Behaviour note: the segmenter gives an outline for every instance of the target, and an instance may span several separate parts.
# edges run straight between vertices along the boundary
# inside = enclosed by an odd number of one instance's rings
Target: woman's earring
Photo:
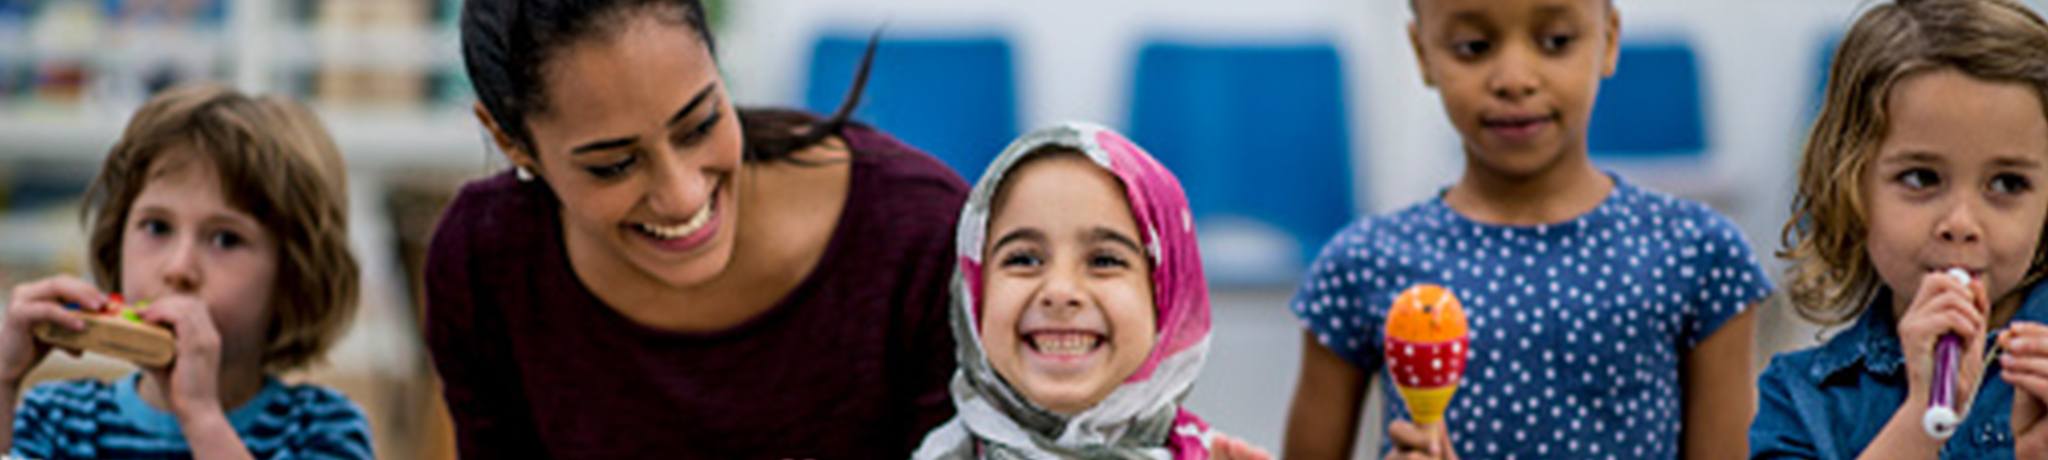
[[[494,142],[493,135],[488,129],[484,129],[480,127],[479,132],[484,148],[493,154],[492,158],[504,158],[505,156],[498,143]],[[515,177],[520,182],[531,182],[535,179],[535,175],[526,166],[518,164],[515,160]]]

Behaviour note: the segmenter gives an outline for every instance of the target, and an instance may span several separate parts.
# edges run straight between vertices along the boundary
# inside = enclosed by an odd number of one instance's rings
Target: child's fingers
[[[1952,332],[1969,338],[1980,337],[1984,321],[1982,310],[1972,288],[1943,273],[1930,273],[1922,278],[1920,287],[1901,321],[1901,334],[1905,335],[1910,327],[1918,337],[1935,336],[1942,332]],[[1940,324],[1926,324],[1915,318],[1950,316],[1949,314],[1962,315],[1960,320],[1947,320]],[[1929,330],[1928,326],[1937,326],[1941,329]]]
[[[169,329],[177,336],[182,331],[184,320],[180,313],[171,308],[164,308],[160,305],[150,308],[136,311],[136,316],[147,323],[159,325]]]
[[[203,311],[197,314],[168,310],[158,312],[155,307],[138,312],[138,316],[146,322],[161,325],[169,329],[175,338],[179,353],[185,353],[188,347],[197,346],[204,348],[212,348],[212,341],[206,339],[212,333],[210,324]]]
[[[1928,319],[1935,322],[1944,331],[1972,337],[1981,336],[1985,321],[1983,314],[1977,311],[1971,301],[1959,294],[1945,293],[1927,299],[1925,304],[1916,308],[1906,315]]]
[[[1438,424],[1437,435],[1438,448],[1437,452],[1439,458],[1451,460],[1457,460],[1459,457],[1453,447],[1452,440],[1449,435],[1447,426],[1443,424]]]
[[[8,306],[7,316],[17,320],[13,323],[22,326],[39,323],[52,323],[73,330],[83,330],[86,326],[86,320],[81,315],[68,311],[60,305],[49,301],[35,300]]]
[[[2048,328],[2038,323],[2015,321],[1997,339],[1998,345],[2008,353],[2027,355],[2048,355]]]
[[[2048,398],[2048,377],[2038,373],[2016,371],[2008,369],[2001,372],[2001,377],[2011,385],[2039,399]]]
[[[178,315],[174,308],[170,308],[162,303],[160,303],[152,308],[143,309],[135,311],[136,316],[147,322],[156,323],[162,323],[169,325],[179,320]]]
[[[2015,336],[2009,332],[2001,335],[1999,342],[2005,356],[2034,357],[2048,357],[2048,337],[2033,337]]]
[[[19,285],[15,288],[12,294],[13,304],[31,301],[46,301],[61,305],[65,303],[74,303],[89,308],[98,308],[107,302],[106,297],[93,285],[73,277],[57,276]]]
[[[1946,294],[1960,294],[1966,296],[1971,292],[1967,286],[1946,273],[1932,272],[1923,276],[1911,303],[1914,306],[1926,304],[1934,297]]]
[[[206,357],[202,362],[214,362],[212,358],[217,358],[220,348],[220,338],[211,321],[211,317],[206,304],[198,299],[186,296],[170,296],[153,301],[148,308],[138,310],[136,314],[146,322],[165,325],[175,337],[176,354],[175,361],[185,361]]]
[[[1923,296],[1910,305],[1905,313],[1907,317],[1942,311],[1952,310],[1981,315],[1982,313],[1978,312],[1972,299],[1966,293],[1950,291],[1932,294]]]
[[[175,332],[183,332],[183,329],[211,323],[204,303],[188,297],[167,297],[156,301],[147,308],[136,310],[137,316],[148,322],[159,323],[169,327]]]
[[[1419,427],[1410,422],[1403,420],[1398,420],[1390,423],[1388,430],[1388,439],[1394,443],[1394,452],[1406,452],[1427,453],[1431,447],[1429,434]]]
[[[1944,297],[1936,300],[1939,302],[1933,306],[1925,307],[1911,315],[1916,318],[1901,323],[1911,323],[1906,326],[1919,332],[1921,337],[1933,337],[1943,333],[1954,333],[1967,338],[1981,336],[1983,325],[1981,316],[1969,311],[1965,304],[1957,303],[1958,299]]]
[[[2000,357],[2000,363],[2003,369],[2010,372],[2043,376],[2048,376],[2048,358],[2033,356],[2021,356],[2008,354]]]
[[[1980,338],[1984,332],[1984,325],[1981,316],[1977,316],[1958,310],[1952,310],[1942,311],[1940,315],[1948,332],[1956,334],[1966,339]]]
[[[1972,297],[1975,301],[1976,310],[1984,314],[1989,314],[1991,307],[1991,300],[1988,293],[1988,288],[1983,279],[1973,280],[1969,287]]]
[[[1973,327],[1970,332],[1977,336],[1981,336],[1987,321],[1986,313],[1982,310],[1974,299],[1963,294],[1952,293],[1946,294],[1939,298],[1942,302],[1939,306],[1945,311],[1950,311],[1961,315]]]
[[[1392,460],[1441,460],[1436,457],[1432,456],[1425,452],[1419,451],[1408,451],[1394,450],[1387,454],[1386,458]]]
[[[1246,442],[1240,441],[1223,434],[1218,433],[1212,441],[1211,448],[1214,458],[1226,460],[1270,460],[1272,455]]]

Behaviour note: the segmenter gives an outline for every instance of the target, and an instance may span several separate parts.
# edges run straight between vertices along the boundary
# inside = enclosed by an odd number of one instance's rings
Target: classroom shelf
[[[217,0],[208,16],[159,20],[121,16],[122,3],[97,0],[38,0],[24,3],[31,16],[0,17],[0,104],[0,168],[17,161],[97,161],[120,131],[129,113],[165,81],[219,80],[247,93],[284,94],[312,104],[335,135],[353,169],[373,171],[425,167],[474,168],[486,152],[468,107],[467,87],[462,81],[458,35],[448,17],[455,2],[432,0]],[[54,64],[81,68],[84,81],[43,96],[42,66]]]
[[[323,121],[330,129],[351,170],[370,173],[421,168],[474,169],[485,167],[491,153],[486,149],[482,133],[470,113],[457,111],[366,111],[320,110]],[[68,162],[98,163],[124,128],[126,116],[103,115],[32,116],[0,113],[0,164],[15,161]]]

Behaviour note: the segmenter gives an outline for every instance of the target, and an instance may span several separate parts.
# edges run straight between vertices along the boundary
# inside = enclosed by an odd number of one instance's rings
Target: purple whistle
[[[1923,427],[1929,435],[1939,440],[1945,440],[1952,436],[1961,420],[1960,414],[1956,410],[1955,400],[1958,367],[1960,363],[1962,338],[1954,333],[1945,333],[1938,338],[1934,348],[1932,379],[1927,410],[1923,415]],[[1958,268],[1952,268],[1946,273],[1966,285],[1972,281],[1968,272]]]

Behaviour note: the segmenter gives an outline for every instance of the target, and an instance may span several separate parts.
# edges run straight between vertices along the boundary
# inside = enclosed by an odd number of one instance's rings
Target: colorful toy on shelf
[[[1459,300],[1444,287],[1433,284],[1419,284],[1403,292],[1395,300],[1387,316],[1384,349],[1388,369],[1413,422],[1420,425],[1435,423],[1441,420],[1460,384],[1470,351],[1466,317]]]
[[[169,330],[161,326],[149,323],[140,318],[137,312],[148,307],[145,301],[129,306],[119,294],[113,294],[106,309],[86,313],[86,328],[75,331],[58,325],[45,323],[36,325],[32,332],[38,339],[58,346],[103,354],[151,367],[163,367],[171,362],[175,354],[175,339]],[[67,309],[84,312],[77,304],[66,304]]]

